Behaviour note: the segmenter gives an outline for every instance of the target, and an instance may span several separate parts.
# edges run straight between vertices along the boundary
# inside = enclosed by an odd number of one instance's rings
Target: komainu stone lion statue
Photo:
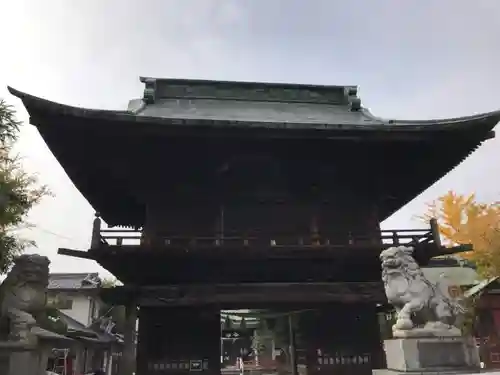
[[[36,344],[36,337],[31,331],[32,327],[36,324],[35,315],[45,309],[47,297],[47,291],[49,276],[49,266],[50,262],[47,257],[34,254],[29,255],[21,255],[16,259],[13,267],[0,287],[0,325],[1,329],[0,336],[0,341],[16,342],[20,344],[32,345]]]
[[[380,257],[382,268],[382,277],[388,302],[396,308],[396,322],[393,327],[393,333],[395,337],[404,337],[412,335],[437,335],[441,336],[446,335],[452,336],[462,334],[457,326],[458,321],[465,311],[457,301],[452,300],[443,293],[438,284],[434,284],[427,280],[419,266],[412,255],[413,247],[398,246],[389,248],[381,252]]]

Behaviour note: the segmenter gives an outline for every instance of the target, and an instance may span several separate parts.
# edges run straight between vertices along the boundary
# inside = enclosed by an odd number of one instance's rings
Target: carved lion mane
[[[2,331],[0,335],[5,336],[11,341],[31,341],[33,338],[31,334],[31,329],[36,322],[34,316],[45,308],[46,302],[46,298],[49,275],[49,266],[50,262],[47,257],[34,254],[22,255],[16,259],[13,267],[0,287],[0,318]]]
[[[413,247],[398,246],[400,247],[392,247],[385,250],[380,254],[380,259],[382,263],[382,279],[385,284],[392,276],[397,275],[405,276],[411,279],[425,279],[422,271],[413,257]]]
[[[413,247],[398,246],[389,248],[381,252],[380,257],[382,268],[382,277],[388,302],[396,308],[397,320],[392,331],[401,331],[410,330],[416,327],[436,330],[451,329],[456,324],[459,308],[446,296],[440,290],[439,285],[432,284],[425,276],[412,255]]]

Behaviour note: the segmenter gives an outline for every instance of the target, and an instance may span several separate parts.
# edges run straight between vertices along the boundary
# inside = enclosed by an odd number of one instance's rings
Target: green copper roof
[[[138,116],[171,119],[182,119],[194,121],[200,120],[221,121],[227,121],[237,123],[255,124],[260,123],[275,124],[320,125],[356,124],[361,125],[382,125],[383,122],[369,115],[366,110],[351,112],[347,106],[334,104],[303,103],[266,101],[253,101],[218,99],[205,99],[167,98],[158,100],[154,103],[142,106],[134,112]]]
[[[500,111],[457,118],[439,120],[409,121],[379,118],[373,115],[361,105],[356,86],[322,86],[263,83],[140,78],[146,85],[142,99],[131,100],[127,110],[121,111],[99,110],[75,107],[57,103],[30,95],[9,87],[10,93],[22,99],[32,118],[32,124],[37,125],[35,115],[65,115],[90,120],[106,120],[133,123],[145,123],[169,126],[190,126],[245,128],[270,128],[275,129],[363,131],[368,130],[405,132],[434,131],[457,129],[473,125],[479,131],[481,127],[492,129],[494,125],[500,121]]]

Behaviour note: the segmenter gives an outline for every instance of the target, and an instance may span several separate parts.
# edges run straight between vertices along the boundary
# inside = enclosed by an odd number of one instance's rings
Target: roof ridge
[[[332,89],[340,89],[356,87],[358,85],[333,85],[302,83],[298,83],[265,81],[261,82],[257,81],[231,80],[215,80],[207,79],[185,78],[154,77],[148,76],[140,76],[139,79],[142,83],[146,83],[149,80],[154,80],[158,82],[167,82],[177,84],[184,84],[188,83],[195,84],[211,84],[253,86],[271,86],[287,88],[299,88],[305,89],[309,88]]]
[[[98,272],[78,272],[74,273],[68,272],[56,272],[52,273],[49,273],[49,276],[56,275],[58,276],[63,275],[86,275],[84,276],[91,275],[98,275]]]
[[[359,111],[362,107],[361,101],[358,97],[358,86],[329,86],[289,84],[223,81],[168,79],[161,79],[146,77],[142,77],[141,82],[145,84],[143,99],[144,104],[154,104],[158,99],[173,98],[230,100],[273,102],[331,104],[343,105],[353,112]]]

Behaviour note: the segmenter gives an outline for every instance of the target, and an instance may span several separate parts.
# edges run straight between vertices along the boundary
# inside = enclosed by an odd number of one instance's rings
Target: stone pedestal
[[[45,368],[41,367],[41,362],[43,359],[40,351],[35,348],[27,347],[7,342],[0,342],[0,374],[3,375],[26,375],[24,374],[43,375]],[[40,371],[43,369],[43,373]]]
[[[387,364],[387,369],[373,371],[374,375],[392,374],[415,373],[421,373],[430,374],[434,373],[445,374],[472,373],[479,372],[480,367],[480,363],[478,351],[473,340],[462,337],[417,337],[413,338],[397,338],[384,341]]]

